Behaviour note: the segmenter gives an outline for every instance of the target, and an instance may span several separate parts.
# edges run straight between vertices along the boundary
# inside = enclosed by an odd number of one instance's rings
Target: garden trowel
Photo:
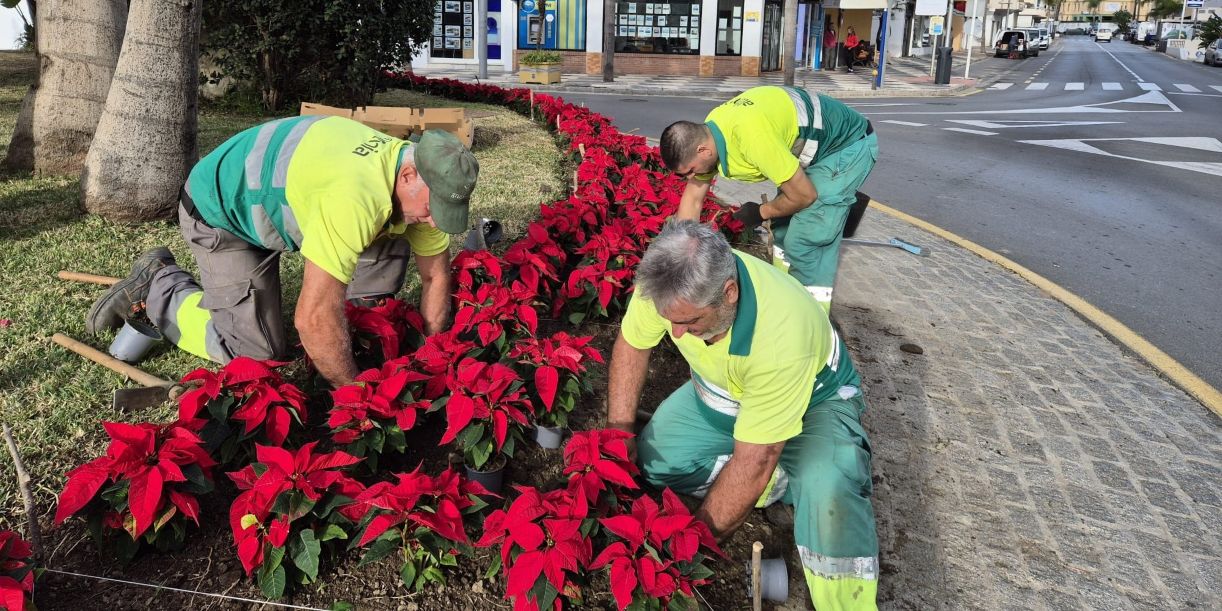
[[[61,333],[57,333],[52,336],[52,341],[87,359],[106,367],[129,378],[143,386],[139,388],[127,388],[115,390],[111,406],[124,411],[133,411],[155,406],[170,400],[175,400],[185,391],[185,387],[155,376]]]

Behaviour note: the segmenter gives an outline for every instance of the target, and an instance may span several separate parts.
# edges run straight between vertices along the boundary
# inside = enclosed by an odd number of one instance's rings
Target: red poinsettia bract
[[[569,476],[569,488],[580,488],[585,498],[596,502],[609,485],[634,491],[639,488],[633,477],[639,473],[639,469],[629,458],[626,440],[634,436],[630,433],[613,429],[600,429],[574,433],[564,448],[564,473]]]
[[[645,495],[633,502],[631,513],[600,519],[602,526],[619,539],[605,548],[590,565],[591,570],[609,566],[612,591],[620,611],[624,610],[636,599],[645,597],[660,599],[665,607],[677,591],[688,597],[693,596],[693,587],[706,583],[711,572],[701,564],[703,550],[724,556],[707,526],[692,515],[670,489],[664,489],[662,507]]]
[[[584,571],[592,556],[592,543],[582,532],[582,523],[588,518],[588,503],[580,491],[556,490],[544,494],[532,487],[516,487],[520,494],[507,509],[494,511],[485,520],[483,537],[475,544],[479,547],[488,547],[499,544],[503,571],[507,580],[506,599],[513,599],[515,611],[559,608],[558,596],[580,590],[572,577]],[[530,595],[540,578],[547,581],[547,597],[541,600]]]
[[[200,386],[183,394],[179,401],[179,419],[185,422],[202,422],[195,419],[208,416],[207,404],[223,395],[232,396],[240,405],[229,417],[243,424],[244,435],[248,435],[263,427],[267,440],[274,445],[283,445],[294,419],[299,425],[307,420],[306,397],[296,386],[284,381],[274,369],[287,363],[260,361],[246,357],[237,357],[216,372],[201,368],[189,373],[182,378],[182,384],[201,382]]]
[[[0,530],[0,608],[9,611],[22,611],[32,605],[34,578],[33,568],[28,561],[32,553],[30,545],[15,532],[8,530]]]
[[[85,508],[107,482],[128,482],[127,502],[134,521],[130,533],[134,540],[155,524],[167,507],[172,507],[199,525],[199,503],[194,495],[182,490],[179,485],[189,481],[183,470],[194,466],[208,479],[215,463],[202,447],[200,438],[183,424],[158,425],[146,423],[132,424],[106,422],[102,425],[111,439],[105,455],[70,471],[65,489],[60,494],[55,520],[57,524]]]

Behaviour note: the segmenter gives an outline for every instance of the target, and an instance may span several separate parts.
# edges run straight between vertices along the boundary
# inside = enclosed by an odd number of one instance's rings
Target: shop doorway
[[[779,1],[775,2],[770,1],[765,3],[763,19],[761,59],[761,71],[765,72],[780,70],[781,66],[782,32],[782,16],[783,12],[782,5]]]

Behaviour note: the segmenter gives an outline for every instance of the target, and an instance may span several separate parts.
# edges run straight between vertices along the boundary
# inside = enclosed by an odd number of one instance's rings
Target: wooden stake
[[[579,152],[582,158],[584,159],[586,155],[584,143],[579,143]]]
[[[22,497],[28,524],[30,541],[33,553],[37,560],[44,561],[41,533],[37,520],[37,515],[33,496],[30,490],[30,477],[20,456],[19,451],[8,423],[3,423],[2,428],[8,450],[13,460],[19,489]]]
[[[533,89],[529,89],[530,118],[532,122],[534,119],[534,93]]]
[[[64,270],[57,273],[57,277],[62,280],[97,284],[110,286],[116,283],[121,279],[118,278]]]
[[[753,611],[762,611],[762,589],[761,568],[763,543],[757,541],[752,544],[751,572],[752,590],[752,599]]]

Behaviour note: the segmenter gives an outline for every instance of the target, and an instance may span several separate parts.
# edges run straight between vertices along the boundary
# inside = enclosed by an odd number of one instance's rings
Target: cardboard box
[[[463,108],[433,108],[417,109],[402,107],[387,107],[371,106],[348,109],[332,107],[314,103],[302,102],[300,115],[320,115],[348,117],[396,138],[406,139],[427,129],[440,129],[453,134],[468,148],[472,146],[474,133],[473,124]]]

